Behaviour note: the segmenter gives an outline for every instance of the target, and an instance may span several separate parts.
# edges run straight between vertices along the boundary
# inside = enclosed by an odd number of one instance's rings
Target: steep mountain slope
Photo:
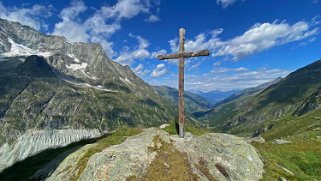
[[[238,92],[234,94],[233,94],[225,99],[218,103],[217,106],[227,102],[235,100],[241,97],[251,96],[255,96],[256,95],[265,89],[274,84],[278,82],[283,78],[279,77],[275,79],[262,84],[256,87],[247,88]]]
[[[237,134],[250,134],[258,135],[274,126],[270,123],[286,116],[301,115],[320,107],[319,102],[319,89],[321,85],[321,82],[319,78],[321,75],[321,61],[319,60],[290,74],[286,77],[255,95],[249,96],[240,96],[239,98],[229,101],[214,109],[204,114],[200,115],[204,121],[208,121],[211,126],[215,126],[216,130]]]
[[[257,148],[265,163],[265,167],[264,180],[276,180],[282,177],[288,180],[321,180],[321,171],[320,173],[321,165],[321,120],[321,110],[320,108],[302,115],[302,116],[291,115],[272,121],[271,123],[270,129],[264,131],[261,136],[267,141],[264,143],[253,143],[251,144]]]
[[[212,105],[207,100],[200,96],[198,96],[198,95],[188,91],[185,91],[184,95],[185,107],[186,111],[190,112],[191,113],[199,111],[207,110],[207,109],[211,108]],[[178,91],[177,89],[165,86],[154,86],[154,89],[162,96],[170,100],[173,104],[177,105],[178,103]]]
[[[98,137],[117,128],[122,125],[142,125],[147,126],[158,125],[173,119],[175,109],[171,103],[156,93],[154,89],[134,74],[128,66],[123,66],[109,59],[104,52],[101,45],[89,43],[71,43],[62,37],[44,35],[29,27],[21,24],[0,19],[0,65],[1,69],[0,80],[0,171],[16,162],[48,148],[62,146],[86,138]]]
[[[268,87],[276,83],[281,80],[281,78],[277,78],[277,79],[267,82],[256,87],[250,88],[245,89],[235,94],[234,94],[220,102],[215,105],[216,106],[211,109],[206,111],[196,112],[192,114],[197,118],[199,118],[204,122],[205,122],[211,127],[215,129],[215,131],[223,131],[222,129],[223,123],[234,115],[240,107],[242,107],[250,98],[254,97]]]

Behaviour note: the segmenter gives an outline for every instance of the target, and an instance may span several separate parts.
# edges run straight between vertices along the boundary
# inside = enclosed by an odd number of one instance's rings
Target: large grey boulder
[[[162,152],[153,151],[149,148],[161,148],[162,144],[154,141],[155,136],[161,139],[163,144],[171,144],[176,149],[183,153],[188,157],[189,162],[192,172],[201,180],[211,180],[208,178],[214,178],[217,180],[231,180],[252,181],[262,179],[263,168],[263,164],[254,147],[241,138],[225,134],[217,134],[213,133],[200,136],[195,136],[189,133],[183,139],[176,136],[170,136],[167,132],[154,128],[150,128],[138,135],[129,138],[121,144],[112,146],[105,149],[101,152],[94,154],[89,160],[83,172],[79,173],[75,165],[90,146],[85,147],[67,157],[47,180],[70,180],[74,176],[73,172],[80,174],[79,180],[105,180],[116,181],[125,180],[133,176],[139,179],[143,179],[144,175],[155,158],[157,154],[162,154]],[[201,162],[205,163],[208,170],[207,174],[197,166]]]

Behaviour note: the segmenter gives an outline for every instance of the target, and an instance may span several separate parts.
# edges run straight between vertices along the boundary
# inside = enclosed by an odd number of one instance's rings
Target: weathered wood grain
[[[187,58],[203,56],[209,56],[210,54],[211,53],[207,50],[200,50],[202,51],[194,52],[183,52],[172,54],[158,55],[157,57],[159,60],[172,59]]]
[[[207,50],[203,50],[196,52],[185,52],[185,46],[184,48],[185,40],[185,29],[181,28],[179,30],[179,52],[174,54],[172,54],[158,55],[157,58],[161,60],[172,59],[179,59],[179,80],[178,78],[179,94],[178,112],[179,116],[179,135],[180,137],[184,137],[184,124],[185,120],[184,113],[184,59],[187,58],[203,56],[209,56],[210,52]]]
[[[185,119],[184,114],[184,58],[182,57],[180,57],[179,62],[179,78],[178,82],[179,86],[179,110],[178,108],[179,114],[179,135],[180,137],[184,137],[184,123]],[[185,49],[184,45],[185,43],[185,29],[181,28],[179,31],[180,40],[179,45],[179,53],[184,53]]]

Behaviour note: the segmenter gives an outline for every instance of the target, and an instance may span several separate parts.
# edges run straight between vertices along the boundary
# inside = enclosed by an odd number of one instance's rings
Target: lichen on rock
[[[157,180],[240,180],[258,180],[262,178],[263,168],[263,163],[253,147],[242,138],[225,134],[221,134],[211,133],[200,136],[195,136],[189,133],[182,139],[175,135],[170,135],[165,131],[155,128],[150,128],[137,135],[127,138],[123,143],[105,148],[105,149],[92,155],[89,159],[85,169],[80,175],[79,180],[149,180],[157,178]],[[67,157],[63,162],[50,177],[49,180],[55,180],[64,178],[68,180],[68,172],[62,172],[65,170],[72,167],[72,162],[67,161],[80,155],[80,152],[76,152]]]

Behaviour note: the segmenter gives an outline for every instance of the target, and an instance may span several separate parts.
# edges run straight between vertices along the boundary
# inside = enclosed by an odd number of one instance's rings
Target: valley
[[[186,127],[187,137],[181,140],[177,137],[177,114],[178,90],[167,86],[152,86],[136,75],[128,65],[122,65],[108,58],[101,44],[91,43],[70,43],[62,36],[45,35],[30,27],[0,18],[0,169],[0,180],[96,180],[108,178],[124,180],[154,180],[158,178],[184,180],[188,178],[208,180],[321,180],[321,99],[320,95],[321,81],[321,59],[297,70],[284,77],[280,77],[255,87],[230,91],[225,93],[212,91],[210,96],[203,93],[185,92]],[[175,168],[180,169],[189,177],[177,177],[178,172],[170,172]],[[120,173],[118,166],[127,171]]]

